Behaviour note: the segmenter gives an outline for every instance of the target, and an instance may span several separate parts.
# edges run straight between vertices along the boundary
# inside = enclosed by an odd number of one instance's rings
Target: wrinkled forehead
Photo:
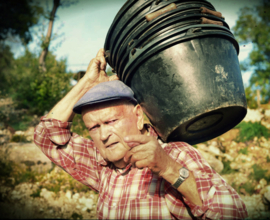
[[[82,109],[82,117],[86,116],[84,115],[89,115],[94,116],[92,117],[98,116],[101,114],[106,115],[123,114],[127,114],[129,109],[133,109],[134,106],[135,105],[126,100],[114,100],[116,101],[111,101],[95,104],[96,105],[84,106]]]

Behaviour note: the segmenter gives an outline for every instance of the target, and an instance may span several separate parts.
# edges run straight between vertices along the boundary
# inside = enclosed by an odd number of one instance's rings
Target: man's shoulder
[[[179,141],[176,141],[172,142],[168,142],[168,145],[172,147],[176,147],[179,148],[179,147],[184,149],[188,149],[193,148],[191,149],[195,148],[193,147],[189,144],[185,142]]]
[[[165,148],[164,149],[166,152],[170,154],[171,153],[175,154],[178,153],[185,152],[189,154],[198,154],[198,152],[196,148],[189,144],[185,142],[178,141],[176,142],[171,142],[167,143]]]

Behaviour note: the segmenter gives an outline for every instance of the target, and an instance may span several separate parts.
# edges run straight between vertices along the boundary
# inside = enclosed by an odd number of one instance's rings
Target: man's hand
[[[118,80],[118,79],[117,75],[115,75],[108,77],[105,71],[107,63],[105,58],[104,55],[105,54],[104,49],[100,49],[98,52],[96,57],[90,61],[90,62],[86,71],[86,73],[84,77],[88,78],[89,82],[94,84],[95,85],[100,83],[103,82],[114,80]]]
[[[160,176],[164,177],[171,166],[173,166],[175,162],[170,158],[160,145],[155,137],[152,137],[144,135],[131,135],[125,137],[124,140],[131,148],[126,154],[124,158],[124,161],[128,163],[134,164],[137,168],[141,168],[148,167],[152,172],[156,173]]]
[[[75,114],[73,111],[73,107],[86,92],[94,86],[102,82],[104,82],[118,79],[117,75],[115,75],[108,77],[105,71],[106,69],[106,61],[104,55],[104,49],[100,49],[95,58],[91,60],[91,61],[83,78],[71,89],[67,95],[54,106],[52,110],[48,113],[47,118],[53,118],[59,120],[63,122],[72,121]]]
[[[174,184],[179,177],[179,170],[182,166],[171,158],[163,149],[155,138],[153,137],[142,135],[132,135],[124,137],[124,140],[131,148],[126,154],[124,158],[125,162],[134,164],[137,168],[141,168],[148,167],[152,172],[156,173],[170,183]],[[177,190],[187,199],[194,204],[201,206],[202,205],[202,201],[198,192],[197,186],[195,180],[195,178],[192,171],[190,171],[190,176],[179,186]]]

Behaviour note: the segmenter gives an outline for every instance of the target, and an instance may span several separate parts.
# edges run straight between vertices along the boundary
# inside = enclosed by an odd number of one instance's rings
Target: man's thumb
[[[109,81],[118,80],[119,80],[118,76],[117,75],[113,75],[109,77]]]

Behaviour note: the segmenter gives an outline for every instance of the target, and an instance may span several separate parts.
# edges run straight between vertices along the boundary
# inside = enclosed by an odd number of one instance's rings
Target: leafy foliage
[[[21,135],[13,135],[11,139],[11,142],[29,142],[26,137],[27,136]]]
[[[41,189],[41,187],[38,187],[40,188],[36,188],[38,189],[34,191],[30,196],[34,198],[39,197],[40,197]]]
[[[71,86],[70,83],[71,73],[66,73],[66,60],[57,61],[56,58],[53,54],[49,53],[47,59],[46,64],[47,68],[47,72],[40,74],[38,66],[38,57],[32,53],[26,48],[25,54],[14,61],[14,65],[10,72],[8,77],[5,82],[8,86],[8,92],[17,104],[17,108],[22,109],[27,109],[29,113],[41,115],[44,114],[44,111],[49,110],[68,92]]]
[[[270,133],[269,133],[268,129],[259,122],[251,123],[253,122],[242,122],[235,127],[240,129],[239,135],[235,141],[242,142],[253,140],[254,137],[261,138],[259,137],[263,137],[267,138],[270,137]]]
[[[245,183],[244,183],[238,187],[237,191],[240,192],[242,191],[239,189],[243,188],[245,191],[246,192],[250,195],[254,194],[256,190],[255,189],[255,183],[250,181],[249,181]]]
[[[0,1],[0,40],[4,40],[10,35],[15,36],[19,36],[24,42],[28,43],[31,39],[31,34],[29,28],[37,24],[40,16],[43,12],[43,8],[38,5],[34,2],[30,0],[13,0],[11,1]]]
[[[266,176],[266,174],[268,170],[266,170],[262,169],[259,165],[255,164],[252,166],[253,172],[251,172],[249,176],[250,178],[255,180],[258,181],[259,181],[264,178],[265,179],[266,179],[268,183],[270,180],[270,176]]]
[[[24,169],[21,167],[12,162],[13,161],[6,160],[6,158],[0,158],[0,180],[4,181],[5,182],[10,186],[14,186],[24,182],[29,182],[33,183],[33,182],[37,181],[37,173],[32,171],[28,169]],[[15,179],[13,180],[15,181],[11,181],[11,178]]]
[[[18,173],[16,173],[15,184],[16,185],[17,185],[24,182],[28,182],[33,183],[37,181],[37,173],[30,170],[28,170]]]
[[[255,93],[254,95],[256,89],[259,89],[261,93],[262,103],[267,103],[270,99],[270,62],[269,64],[270,56],[270,40],[269,36],[270,30],[270,1],[264,0],[261,5],[252,8],[248,7],[243,8],[240,10],[240,14],[235,27],[233,28],[235,36],[240,44],[245,44],[251,42],[253,43],[253,49],[249,56],[249,60],[241,65],[243,70],[247,70],[253,68],[253,73],[250,80],[250,87],[246,90],[247,94],[248,104],[252,105],[256,104],[254,103]]]
[[[248,155],[248,147],[246,147],[244,148],[239,150],[238,153],[241,154]]]
[[[83,219],[83,216],[78,214],[79,213],[74,212],[71,216],[72,219],[74,220],[78,220],[79,218],[79,220]]]
[[[87,128],[86,128],[81,115],[76,114],[72,122],[71,132],[74,132],[85,138],[90,138]]]
[[[220,174],[222,175],[226,174],[230,174],[238,172],[238,170],[232,169],[230,165],[231,163],[231,161],[224,159],[223,158],[222,162],[224,166],[224,167]]]
[[[255,92],[251,87],[250,85],[249,87],[245,88],[245,93],[248,107],[252,109],[256,109],[258,108],[257,101],[256,102],[257,97]]]
[[[7,162],[9,161],[3,160],[1,158],[0,163],[0,178],[1,180],[5,178],[10,177],[10,175],[13,170],[12,163]]]
[[[18,130],[22,131],[26,131],[30,126],[36,126],[39,122],[39,118],[37,117],[23,114],[19,117],[11,118],[9,121],[9,125],[17,131]],[[14,115],[11,116],[14,117]]]
[[[9,73],[12,68],[12,67],[14,60],[12,52],[10,51],[10,47],[0,42],[0,89],[0,95],[4,95],[6,94],[9,87],[8,86],[6,82],[7,80],[8,82],[9,74]]]

